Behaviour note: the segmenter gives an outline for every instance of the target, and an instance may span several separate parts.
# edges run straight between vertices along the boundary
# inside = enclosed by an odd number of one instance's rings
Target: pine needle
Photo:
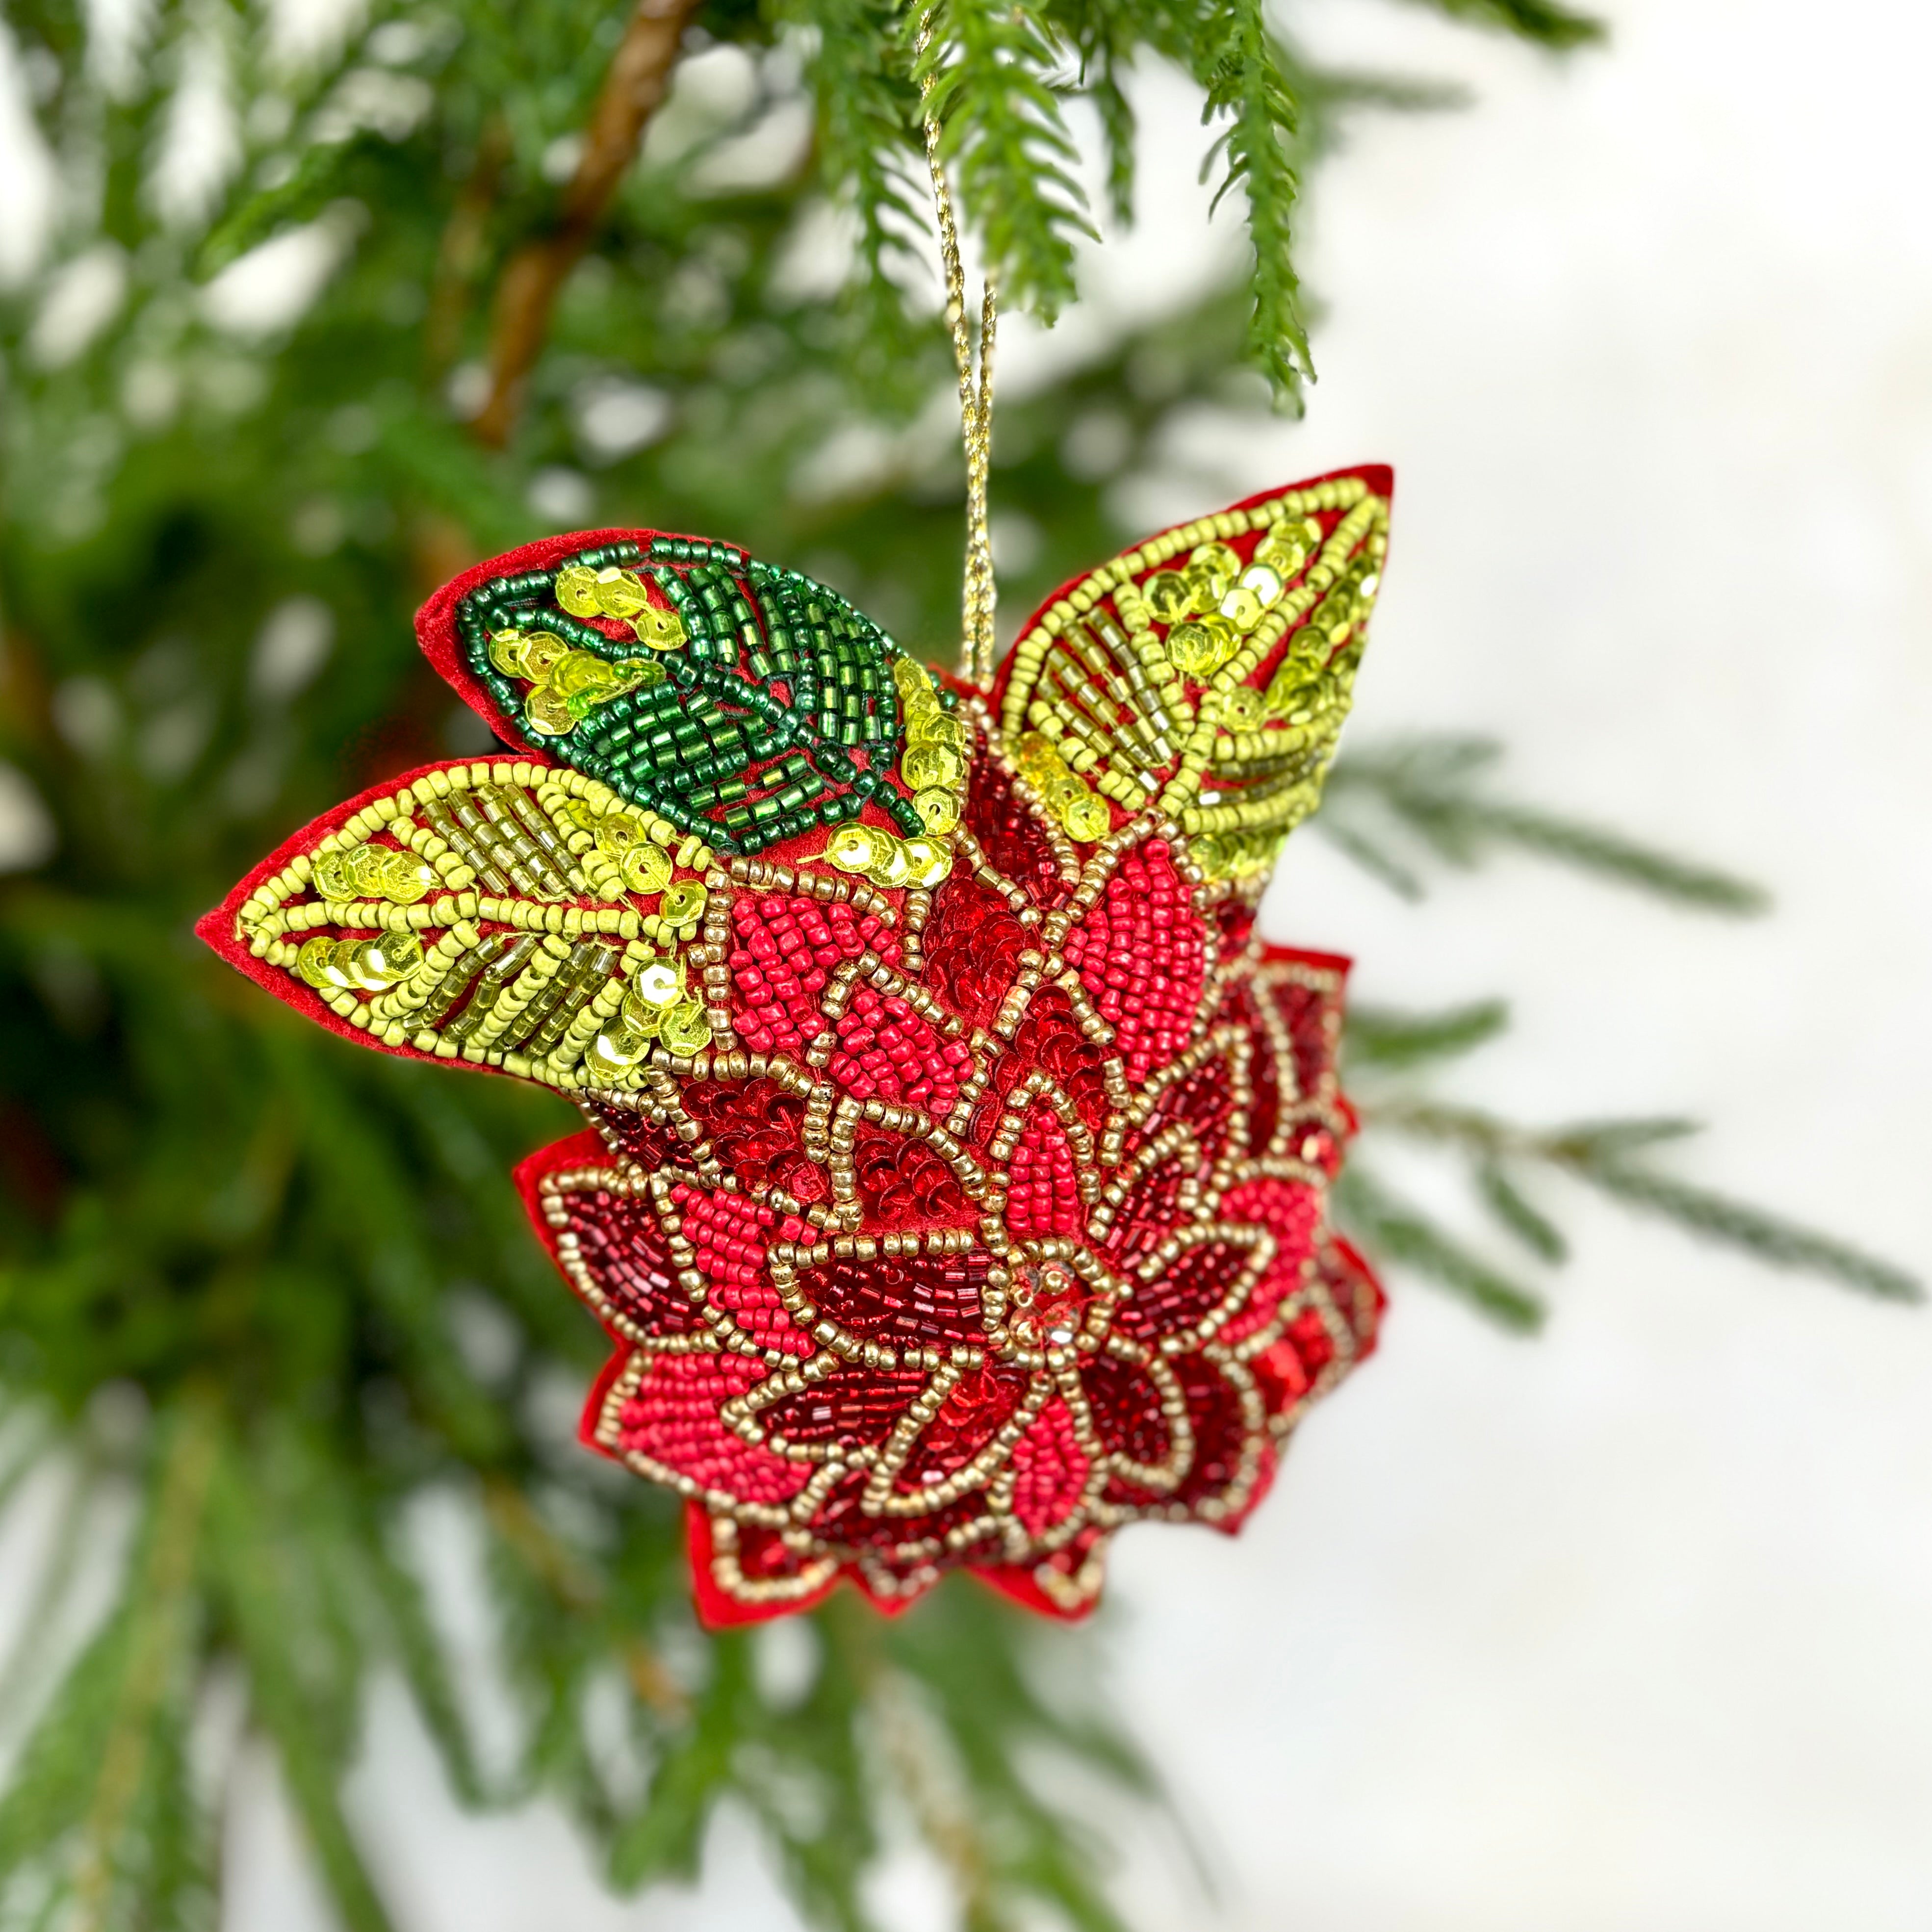
[[[1424,1214],[1376,1182],[1358,1156],[1345,1172],[1334,1193],[1337,1220],[1370,1252],[1412,1270],[1422,1278],[1450,1292],[1507,1330],[1532,1334],[1543,1325],[1547,1310],[1534,1293],[1464,1246]]]
[[[1402,1013],[1385,1009],[1359,1006],[1351,1009],[1346,1022],[1343,1054],[1348,1066],[1392,1072],[1463,1054],[1498,1036],[1509,1025],[1509,1009],[1505,1001],[1488,1000],[1431,1014]]]
[[[1611,1160],[1577,1165],[1576,1173],[1598,1190],[1640,1210],[1660,1216],[1693,1234],[1735,1249],[1771,1267],[1818,1275],[1886,1300],[1917,1305],[1925,1300],[1924,1285],[1907,1271],[1829,1236],[1753,1206],[1656,1172]]]
[[[1770,901],[1760,886],[1692,860],[1666,853],[1595,826],[1486,794],[1484,782],[1501,754],[1493,740],[1442,736],[1344,753],[1328,774],[1323,810],[1313,823],[1346,853],[1406,896],[1414,896],[1420,885],[1414,870],[1386,854],[1379,838],[1362,824],[1364,814],[1409,836],[1432,856],[1454,867],[1472,868],[1500,848],[1523,850],[1684,907],[1730,915],[1754,915],[1766,910]]]

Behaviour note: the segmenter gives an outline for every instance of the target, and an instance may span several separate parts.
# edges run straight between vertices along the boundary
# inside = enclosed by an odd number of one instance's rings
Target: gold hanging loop
[[[963,578],[962,671],[969,682],[989,685],[994,667],[996,589],[988,526],[988,488],[992,424],[992,366],[997,316],[995,292],[990,279],[984,284],[976,378],[973,344],[966,312],[964,280],[955,211],[940,158],[940,128],[929,112],[923,120],[924,140],[932,182],[945,280],[946,310],[957,370],[967,475],[967,534]],[[923,58],[932,38],[932,15],[922,16],[916,43],[917,53]],[[922,100],[929,104],[935,82],[929,70],[921,80]]]

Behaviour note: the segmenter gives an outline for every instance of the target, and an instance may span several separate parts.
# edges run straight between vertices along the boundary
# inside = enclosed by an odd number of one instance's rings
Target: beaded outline
[[[465,950],[502,934],[527,933],[562,944],[594,937],[608,940],[612,956],[606,976],[583,989],[586,998],[573,1010],[610,1018],[636,968],[654,958],[689,956],[683,932],[638,908],[637,897],[608,872],[600,878],[595,850],[572,856],[592,877],[568,896],[512,896],[478,890],[474,869],[433,840],[428,846],[441,874],[433,891],[412,905],[390,905],[377,898],[352,904],[314,897],[315,861],[324,854],[407,824],[413,803],[480,786],[548,788],[616,806],[608,788],[570,770],[536,759],[442,760],[372,786],[312,821],[250,871],[221,903],[196,923],[196,933],[232,966],[332,1033],[405,1057],[502,1071],[567,1090],[596,1082],[550,1076],[542,1062],[500,1054],[479,1055],[422,1043],[418,1030],[386,1020],[380,994],[328,997],[296,974],[295,946],[274,919],[304,918],[300,932],[394,932],[466,934]],[[711,865],[711,848],[665,825],[658,839],[672,871],[699,876]]]
[[[1199,842],[1196,856],[1213,876],[1266,875],[1283,839],[1316,806],[1352,694],[1373,584],[1336,633],[1317,626],[1384,548],[1394,472],[1387,466],[1366,464],[1258,493],[1216,514],[1172,525],[1102,565],[1068,579],[1040,604],[1002,662],[988,695],[1010,752],[1030,742],[1079,800],[1104,801],[1112,824],[1154,800]],[[1240,545],[1238,568],[1258,560],[1272,524],[1312,518],[1322,537],[1228,638],[1226,656],[1210,670],[1182,669],[1168,650],[1174,626],[1144,601],[1154,574],[1174,568],[1195,547]],[[1054,692],[1045,673],[1057,657]]]

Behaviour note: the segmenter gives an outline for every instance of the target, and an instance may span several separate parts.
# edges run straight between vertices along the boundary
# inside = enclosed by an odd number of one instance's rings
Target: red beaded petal
[[[201,928],[223,956],[324,1024],[394,1052],[490,1066],[563,1088],[593,1124],[518,1170],[534,1219],[566,1276],[620,1344],[585,1412],[587,1442],[686,1498],[699,1610],[719,1626],[808,1606],[843,1577],[892,1612],[960,1567],[1037,1611],[1077,1618],[1096,1600],[1108,1538],[1129,1522],[1188,1519],[1232,1530],[1261,1499],[1300,1414],[1372,1348],[1382,1298],[1366,1268],[1328,1226],[1327,1194],[1355,1124],[1336,1078],[1346,961],[1263,947],[1253,935],[1269,842],[1312,802],[1379,567],[1388,476],[1344,474],[1166,533],[1057,593],[1030,621],[989,691],[952,690],[945,720],[923,674],[892,660],[897,692],[863,697],[890,731],[838,757],[866,780],[812,830],[740,856],[725,818],[689,827],[618,814],[585,776],[532,754],[430,766],[328,813],[252,872]],[[1196,565],[1262,573],[1224,676],[1170,621],[1195,592],[1152,578]],[[431,656],[475,700],[454,626],[465,590],[574,554],[571,537],[482,566],[432,600],[422,621]],[[359,905],[338,898],[358,866],[402,896]],[[427,926],[398,909],[420,888]]]

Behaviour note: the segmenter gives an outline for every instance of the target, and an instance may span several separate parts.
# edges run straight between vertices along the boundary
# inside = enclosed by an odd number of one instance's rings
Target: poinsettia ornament
[[[1266,494],[1156,536],[1050,597],[986,686],[934,674],[824,585],[720,543],[636,530],[553,537],[473,568],[431,598],[418,620],[424,650],[507,748],[408,772],[316,820],[252,872],[198,929],[224,958],[326,1027],[395,1054],[502,1071],[568,1094],[590,1126],[529,1160],[518,1178],[541,1236],[616,1346],[584,1414],[586,1442],[686,1498],[698,1606],[714,1626],[806,1607],[844,1576],[890,1611],[961,1566],[1038,1610],[1072,1618],[1093,1606],[1112,1533],[1143,1518],[1238,1527],[1264,1493],[1294,1424],[1372,1344],[1382,1296],[1360,1258],[1328,1226],[1324,1199],[1353,1125],[1335,1070],[1346,962],[1261,944],[1254,912],[1280,840],[1314,806],[1347,705],[1384,550],[1389,472],[1366,467]]]

